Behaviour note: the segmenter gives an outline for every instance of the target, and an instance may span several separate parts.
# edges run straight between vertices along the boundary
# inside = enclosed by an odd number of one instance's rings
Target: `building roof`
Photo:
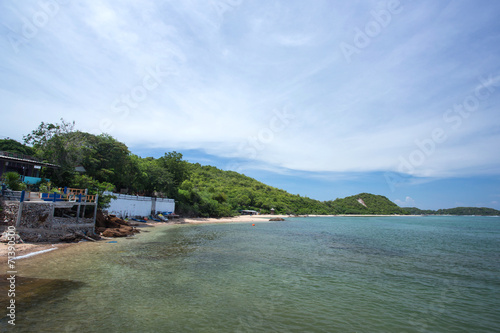
[[[9,161],[25,163],[29,164],[47,166],[57,168],[59,168],[59,166],[55,164],[43,162],[33,157],[27,155],[12,153],[1,151],[0,152],[0,160],[5,160]]]
[[[86,169],[82,166],[80,165],[75,167],[75,171],[83,173],[87,172],[86,171]]]

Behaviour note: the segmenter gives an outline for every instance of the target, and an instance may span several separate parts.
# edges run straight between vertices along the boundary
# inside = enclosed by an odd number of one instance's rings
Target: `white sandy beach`
[[[239,223],[260,222],[267,221],[271,218],[279,217],[286,218],[290,216],[284,215],[241,215],[241,216],[221,218],[182,218],[172,219],[168,222],[148,222],[147,225],[153,226],[184,223],[189,224],[220,223]],[[42,251],[46,251],[55,248],[60,249],[77,244],[79,243],[21,243],[15,245],[15,253],[16,257],[24,256],[30,254],[34,254],[40,252],[40,255],[44,255]],[[9,246],[7,243],[0,243],[0,264],[6,263],[8,258]],[[108,237],[103,240],[109,241]]]

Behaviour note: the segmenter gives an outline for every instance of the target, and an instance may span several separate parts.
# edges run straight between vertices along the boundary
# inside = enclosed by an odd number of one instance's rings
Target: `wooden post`
[[[154,216],[156,213],[156,205],[157,199],[156,197],[152,197],[151,200],[152,201],[151,204],[151,216]]]
[[[78,196],[78,204],[76,217],[76,221],[77,223],[79,222],[79,218],[81,203],[81,192]]]
[[[87,200],[88,190],[89,189],[85,189],[84,199],[84,203],[85,203],[83,207],[82,219],[85,218],[85,213]]]
[[[98,206],[98,194],[96,194],[95,199],[94,206],[95,204],[94,213],[93,221],[94,223],[94,231],[95,229],[96,218]]]

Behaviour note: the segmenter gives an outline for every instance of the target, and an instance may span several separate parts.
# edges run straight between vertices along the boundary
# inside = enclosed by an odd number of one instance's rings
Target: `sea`
[[[5,316],[0,320],[0,331],[10,332],[261,332],[500,332],[500,217],[452,216],[403,216],[375,217],[298,217],[279,222],[230,223],[186,225],[164,225],[152,228],[142,228],[143,232],[134,237],[94,243],[88,242],[17,261],[16,312],[15,328]],[[6,304],[6,295],[0,295],[1,304]]]

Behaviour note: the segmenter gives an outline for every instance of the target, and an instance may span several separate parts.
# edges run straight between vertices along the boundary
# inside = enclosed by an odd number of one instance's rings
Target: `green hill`
[[[22,144],[12,139],[0,139],[0,151],[4,151],[14,153],[18,153],[26,155],[34,155],[34,151],[32,148]]]
[[[337,199],[333,201],[326,202],[326,204],[332,207],[335,214],[364,214],[387,215],[392,215],[397,214],[404,215],[409,214],[393,202],[384,196],[366,193],[362,193],[357,195],[347,197],[343,199]]]
[[[283,190],[267,185],[247,176],[231,171],[224,171],[212,166],[202,166],[198,164],[190,164],[190,177],[179,186],[179,210],[183,213],[189,215],[216,216],[224,216],[231,215],[243,209],[255,210],[264,213],[269,213],[273,207],[277,214],[294,214],[298,215],[311,214],[325,215],[330,214],[407,214],[405,211],[385,197],[366,193],[332,201],[323,202],[306,197],[291,194]],[[359,202],[360,198],[366,206]]]
[[[408,213],[412,215],[466,215],[489,216],[500,216],[500,211],[491,208],[481,207],[459,207],[447,209],[431,210],[421,210],[417,208],[413,207],[405,207],[404,210]]]

